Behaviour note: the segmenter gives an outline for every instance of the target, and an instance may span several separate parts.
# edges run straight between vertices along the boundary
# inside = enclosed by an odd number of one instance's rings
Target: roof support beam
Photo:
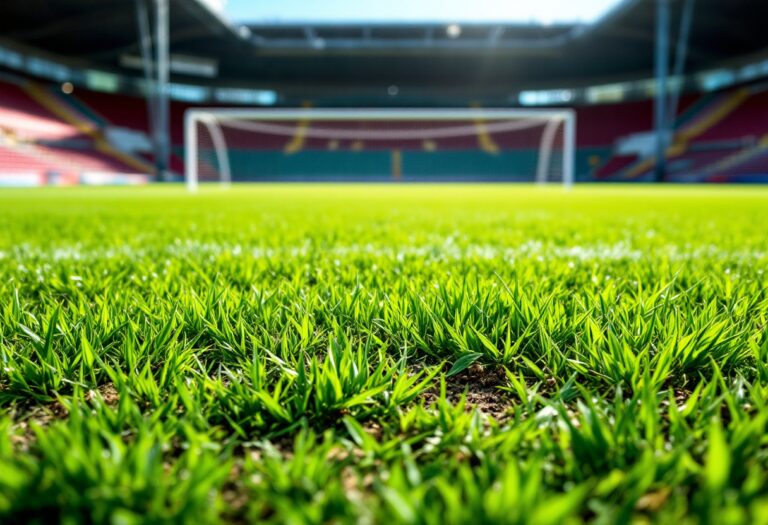
[[[150,135],[152,139],[157,180],[165,181],[170,180],[169,164],[170,154],[169,101],[169,0],[136,0],[136,10],[139,33],[139,44],[141,48],[146,85],[147,106],[150,119]],[[154,20],[149,15],[149,5],[154,7]],[[152,21],[154,21],[154,49],[152,35]]]
[[[680,24],[680,28],[675,56],[674,77],[679,80],[674,87],[670,99],[668,121],[668,126],[671,133],[674,129],[674,125],[678,108],[680,95],[682,88],[682,78],[684,73],[688,52],[690,33],[695,7],[695,0],[685,0]]]
[[[663,182],[666,177],[666,156],[668,127],[667,126],[668,79],[669,67],[670,14],[669,0],[656,0],[656,28],[655,61],[656,92],[655,97],[655,129],[656,135],[655,168],[655,176],[656,182]]]
[[[491,46],[496,47],[499,41],[503,35],[505,30],[504,26],[494,26],[489,32],[489,42]]]

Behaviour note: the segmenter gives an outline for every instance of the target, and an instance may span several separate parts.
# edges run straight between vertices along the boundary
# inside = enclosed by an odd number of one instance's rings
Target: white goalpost
[[[186,111],[184,126],[185,158],[185,181],[189,191],[195,191],[202,180],[227,184],[243,180],[466,180],[560,182],[569,189],[575,182],[576,114],[572,109],[498,109],[482,108],[440,109],[297,109],[193,108]]]

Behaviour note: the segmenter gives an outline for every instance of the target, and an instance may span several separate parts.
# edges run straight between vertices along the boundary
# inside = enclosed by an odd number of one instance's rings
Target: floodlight
[[[446,27],[446,33],[448,37],[454,39],[459,37],[462,32],[462,27],[458,24],[454,23],[450,24]]]

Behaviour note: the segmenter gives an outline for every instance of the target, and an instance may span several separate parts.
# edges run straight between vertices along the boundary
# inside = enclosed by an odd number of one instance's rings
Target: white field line
[[[703,260],[754,261],[768,259],[768,252],[748,249],[725,250],[715,245],[706,245],[693,247],[670,244],[658,247],[651,252],[635,247],[628,241],[621,241],[613,244],[575,245],[555,245],[532,240],[515,247],[506,247],[489,244],[458,244],[451,240],[404,247],[385,246],[370,244],[336,245],[328,247],[305,245],[281,247],[261,247],[222,243],[203,243],[191,240],[177,241],[157,249],[147,249],[130,246],[107,248],[88,248],[76,245],[46,249],[26,244],[16,246],[7,251],[0,251],[0,259],[8,258],[20,263],[54,263],[62,261],[89,262],[101,260],[135,260],[164,258],[168,260],[187,257],[215,259],[222,256],[246,259],[311,258],[319,257],[336,258],[380,257],[400,262],[408,258],[420,258],[432,261],[449,260],[499,260],[513,263],[519,260],[535,259],[541,263],[548,260],[593,261],[653,261],[661,259],[673,261]]]

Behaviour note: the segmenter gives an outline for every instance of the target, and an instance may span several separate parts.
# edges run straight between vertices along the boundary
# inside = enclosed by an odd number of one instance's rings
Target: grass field
[[[561,523],[768,523],[768,189],[595,187],[570,192],[521,186],[291,186],[210,188],[193,197],[176,188],[2,191],[0,204],[0,522],[133,523]]]

